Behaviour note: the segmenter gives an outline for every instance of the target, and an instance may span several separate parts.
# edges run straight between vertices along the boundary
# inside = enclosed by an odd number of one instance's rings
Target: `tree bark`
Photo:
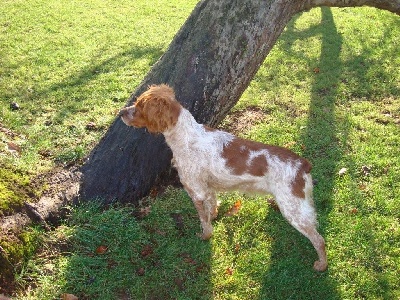
[[[166,52],[154,66],[128,101],[128,106],[151,84],[167,83],[175,89],[177,99],[192,113],[198,122],[214,126],[220,122],[239,99],[292,16],[302,11],[321,6],[351,7],[368,5],[400,14],[400,0],[311,0],[301,1],[279,0],[203,0],[198,3],[194,10],[173,40]],[[99,198],[106,202],[117,200],[123,202],[134,202],[148,194],[153,184],[160,175],[168,176],[171,154],[161,135],[155,137],[144,130],[125,126],[120,120],[116,119],[106,134],[92,152],[82,169],[81,198],[87,200]]]

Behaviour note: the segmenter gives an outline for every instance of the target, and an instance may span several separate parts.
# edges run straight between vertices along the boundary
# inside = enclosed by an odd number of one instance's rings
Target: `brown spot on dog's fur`
[[[249,149],[246,144],[245,146],[242,142],[245,141],[238,138],[236,138],[229,143],[229,144],[224,147],[222,152],[222,156],[226,161],[226,166],[232,170],[233,174],[237,175],[241,175],[245,173],[248,167],[247,165],[247,161],[250,153]]]
[[[267,171],[268,165],[265,155],[260,155],[258,156],[257,156],[253,159],[252,160],[248,170],[251,175],[258,176],[264,176]]]
[[[309,161],[305,159],[302,159],[302,163],[300,167],[292,184],[292,191],[293,195],[297,197],[304,198],[305,196],[304,187],[305,189],[305,183],[304,174],[309,174],[312,168],[312,167]]]
[[[294,161],[301,161],[301,165],[293,184],[293,193],[297,196],[302,194],[304,198],[304,188],[305,182],[303,176],[304,173],[310,173],[311,169],[311,164],[305,159],[299,156],[290,150],[281,147],[269,145],[253,141],[241,139],[242,138],[234,138],[231,142],[223,147],[222,156],[226,161],[226,166],[231,169],[235,175],[241,175],[247,173],[256,176],[262,176],[268,171],[268,163],[265,155],[260,154],[252,159],[250,164],[246,164],[249,160],[250,152],[265,150],[272,156],[278,157],[281,161],[286,162],[291,160]]]

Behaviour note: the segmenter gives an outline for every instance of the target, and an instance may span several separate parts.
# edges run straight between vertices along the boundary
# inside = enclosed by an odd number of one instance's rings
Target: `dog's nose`
[[[118,114],[118,117],[122,117],[126,112],[126,108],[122,109],[121,109]]]
[[[118,116],[120,117],[128,115],[126,114],[131,114],[131,116],[134,112],[134,107],[130,106],[132,107],[126,107],[120,110]]]
[[[129,107],[126,107],[120,110],[119,114],[118,115],[121,119],[126,125],[131,126],[130,123],[133,119],[133,116],[135,111],[135,107],[133,106]]]

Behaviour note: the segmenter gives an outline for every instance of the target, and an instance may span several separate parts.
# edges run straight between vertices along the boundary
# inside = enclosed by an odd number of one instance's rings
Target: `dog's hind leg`
[[[219,202],[217,199],[216,193],[212,191],[212,192],[210,191],[208,195],[208,199],[207,202],[209,203],[209,207],[211,218],[211,220],[217,219],[218,215]]]
[[[319,258],[314,264],[314,269],[318,271],[325,271],[327,267],[327,262],[325,246],[325,242],[322,236],[318,233],[317,229],[317,224],[316,219],[315,210],[312,204],[308,199],[294,198],[292,195],[290,200],[277,199],[277,203],[282,214],[288,221],[291,225],[310,240],[315,249],[317,253]]]
[[[198,213],[200,221],[202,228],[202,233],[199,237],[204,240],[208,240],[212,236],[213,228],[211,222],[211,216],[204,200],[196,200],[192,199],[195,207]]]
[[[314,262],[314,269],[317,271],[325,271],[327,267],[327,261],[325,245],[325,241],[321,235],[318,232],[315,225],[308,225],[306,224],[305,226],[301,225],[297,227],[295,226],[296,230],[297,229],[310,240],[317,252],[319,258],[318,260]]]
[[[324,238],[317,232],[317,225],[316,214],[312,198],[312,183],[311,176],[305,177],[304,197],[300,197],[293,194],[290,186],[284,186],[275,194],[276,202],[283,216],[287,219],[289,223],[310,240],[318,255],[319,259],[314,264],[314,269],[318,271],[325,271],[327,267],[327,261]]]

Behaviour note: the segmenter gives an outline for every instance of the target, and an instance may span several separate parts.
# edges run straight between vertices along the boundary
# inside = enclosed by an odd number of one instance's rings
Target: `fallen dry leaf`
[[[356,208],[354,208],[350,210],[350,213],[353,214],[357,214],[358,213],[358,209]]]
[[[145,275],[145,269],[142,267],[140,267],[136,272],[138,276],[142,276]]]
[[[366,184],[359,184],[358,188],[360,189],[358,190],[366,190],[367,186]]]
[[[139,214],[140,212],[140,217],[143,218],[147,216],[151,213],[151,206],[147,206],[147,207],[140,208]]]
[[[241,247],[240,244],[236,243],[235,246],[235,253],[238,254],[240,250]]]
[[[21,151],[21,148],[16,144],[12,142],[7,142],[8,150],[11,154],[16,155],[20,155]]]
[[[180,254],[180,255],[183,259],[184,262],[188,264],[195,265],[198,263],[191,257],[189,253],[183,252],[185,253]]]
[[[153,249],[151,245],[146,245],[142,248],[141,252],[141,256],[144,258],[152,254],[153,253]]]
[[[284,146],[284,148],[291,148],[291,147],[296,145],[298,143],[294,141],[293,141],[286,143]]]
[[[101,245],[94,251],[98,254],[104,254],[108,249],[108,247],[104,245]]]
[[[96,123],[92,122],[88,122],[90,123],[87,123],[85,127],[86,129],[87,130],[92,131],[97,129],[97,127]]]
[[[231,216],[236,215],[239,211],[241,207],[241,200],[237,200],[239,201],[236,201],[234,205],[225,213],[225,216]]]
[[[5,127],[4,126],[0,121],[0,132],[2,132],[6,135],[12,138],[16,137],[17,136],[19,135],[15,133],[9,129]]]
[[[147,207],[142,207],[137,210],[136,210],[132,212],[132,216],[139,219],[143,219],[148,216],[151,212],[151,206],[145,206]]]
[[[152,187],[149,194],[151,198],[153,198],[157,197],[157,196],[159,193],[159,189],[157,187],[153,187],[153,189]]]
[[[184,287],[185,279],[183,278],[174,278],[174,281],[178,288],[178,289],[182,291],[183,289],[184,291]]]
[[[63,294],[62,295],[62,300],[78,300],[78,297],[74,296],[76,295],[70,294],[65,293]]]
[[[48,158],[52,156],[52,154],[51,150],[45,149],[41,150],[39,150],[38,153],[40,155],[44,158]]]
[[[200,273],[208,269],[206,264],[205,263],[201,263],[203,264],[197,265],[196,270],[197,273]]]
[[[233,275],[233,270],[234,272],[233,268],[229,267],[225,270],[225,272],[226,274],[230,276]]]

